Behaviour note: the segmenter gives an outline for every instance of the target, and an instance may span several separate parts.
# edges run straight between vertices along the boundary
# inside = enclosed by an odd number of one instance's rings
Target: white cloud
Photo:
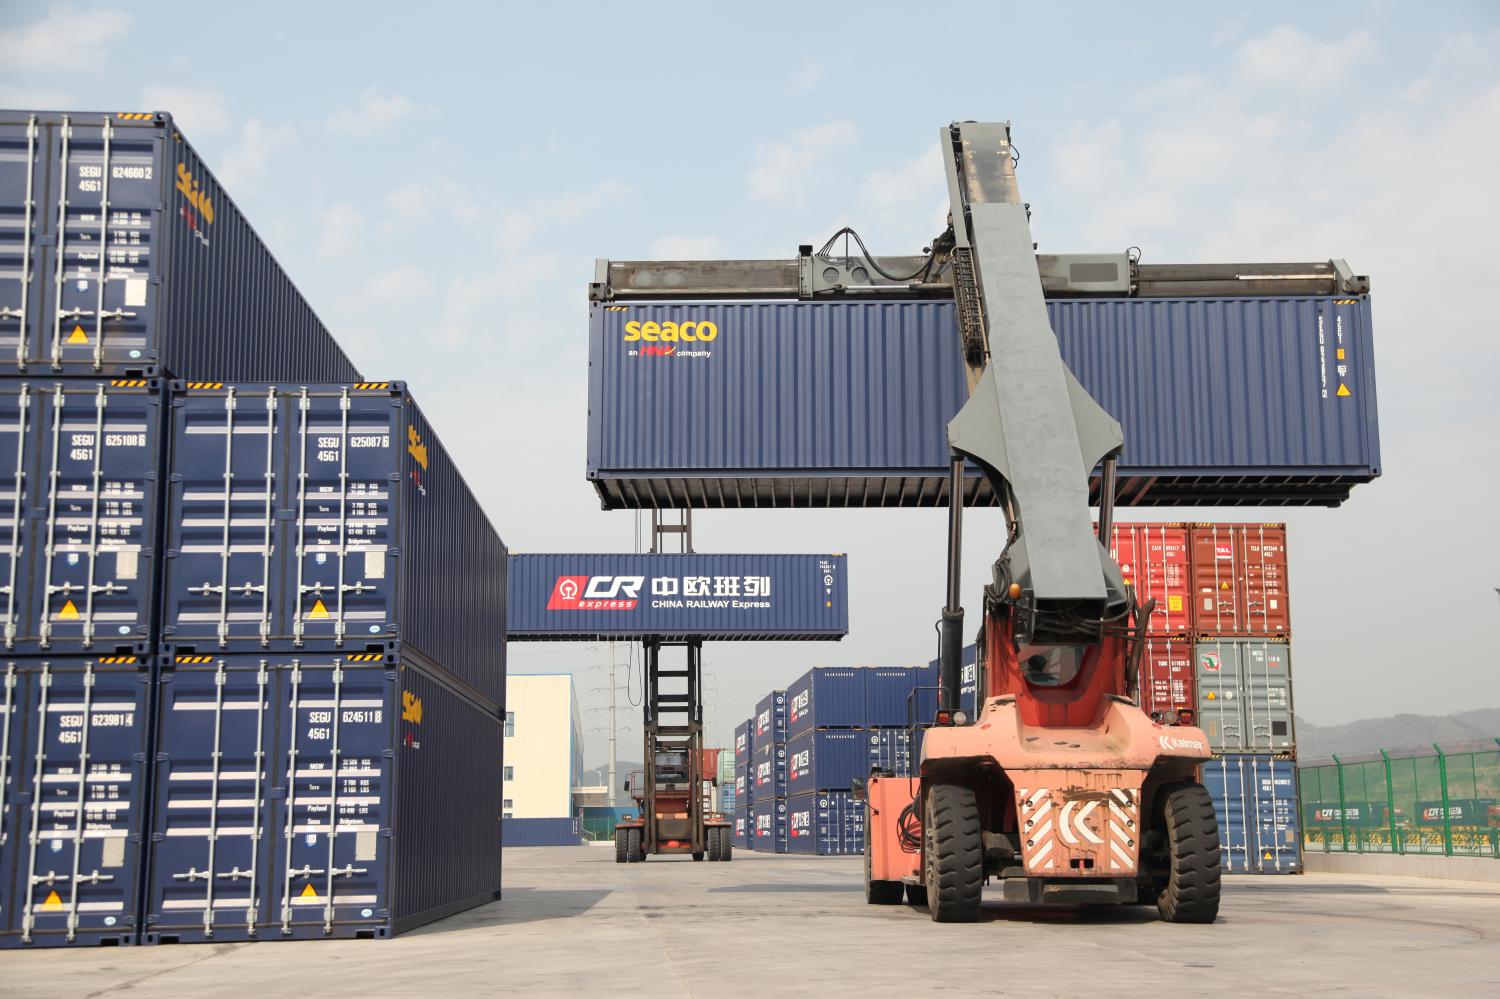
[[[778,207],[802,208],[807,202],[807,175],[820,165],[835,151],[851,144],[855,140],[856,130],[853,122],[840,120],[798,131],[789,139],[759,143],[755,156],[756,162],[748,177],[748,193],[751,200]]]
[[[430,221],[434,213],[435,193],[430,186],[420,181],[408,181],[387,194],[386,203],[391,214],[396,221],[407,224],[424,223]]]
[[[812,93],[820,87],[827,74],[822,63],[809,55],[804,57],[801,63],[788,80],[784,90],[785,95],[789,97],[801,97]]]
[[[358,136],[369,136],[377,133],[394,123],[415,113],[416,105],[407,97],[398,93],[385,93],[378,88],[371,87],[362,92],[355,106],[338,109],[328,116],[325,123],[330,130]]]
[[[157,85],[146,87],[142,93],[139,109],[143,111],[163,111],[171,113],[175,122],[181,126],[186,135],[193,136],[222,133],[230,126],[230,116],[226,99],[221,92],[208,88]]]
[[[1282,25],[1259,37],[1248,40],[1240,48],[1237,55],[1240,67],[1250,78],[1289,85],[1297,89],[1309,90],[1329,86],[1343,79],[1357,64],[1370,56],[1377,46],[1369,32],[1357,31],[1337,41],[1320,43],[1292,26]]]
[[[0,84],[0,107],[25,109],[58,110],[74,106],[77,102],[66,92],[52,88]]]
[[[509,210],[502,215],[499,226],[499,240],[503,250],[514,253],[530,244],[538,234],[546,231],[550,226],[575,222],[587,215],[619,202],[628,196],[631,189],[619,181],[606,179],[588,189],[535,199],[523,207]]]
[[[52,8],[45,18],[23,27],[0,31],[0,71],[32,72],[64,70],[69,73],[101,73],[106,66],[109,47],[125,33],[131,22],[130,14],[97,9],[81,10],[71,5],[60,5]]]
[[[351,205],[339,203],[313,213],[320,231],[315,251],[321,259],[335,259],[350,255],[359,248],[364,220],[363,215]]]
[[[403,264],[396,266],[374,276],[365,283],[359,297],[362,302],[386,305],[418,301],[430,295],[432,285],[425,273],[415,265]]]
[[[250,118],[241,128],[240,136],[224,155],[216,172],[225,185],[232,189],[260,177],[276,154],[292,142],[296,133],[295,126],[288,123],[266,123],[258,118]]]
[[[671,260],[695,260],[724,258],[728,252],[725,240],[720,237],[711,235],[701,236],[666,235],[654,241],[651,246],[651,254],[654,259]]]

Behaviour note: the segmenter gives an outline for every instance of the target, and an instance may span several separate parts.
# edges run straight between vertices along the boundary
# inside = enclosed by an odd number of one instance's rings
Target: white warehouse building
[[[583,770],[583,745],[580,715],[573,678],[569,673],[552,674],[509,674],[506,681],[506,709],[504,743],[504,791],[503,814],[504,818],[558,818],[574,815],[573,790],[581,781]]]

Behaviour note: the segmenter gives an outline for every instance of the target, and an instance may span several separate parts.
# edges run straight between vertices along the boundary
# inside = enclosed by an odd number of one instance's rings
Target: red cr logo
[[[632,610],[636,608],[645,579],[641,576],[560,576],[556,581],[547,606],[547,610]]]

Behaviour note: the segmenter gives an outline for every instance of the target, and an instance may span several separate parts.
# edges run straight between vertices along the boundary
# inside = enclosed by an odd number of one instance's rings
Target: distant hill
[[[1295,720],[1299,756],[1302,760],[1323,759],[1335,754],[1354,754],[1374,752],[1379,749],[1393,750],[1430,748],[1433,743],[1443,745],[1480,742],[1500,738],[1500,707],[1468,711],[1446,716],[1430,716],[1405,713],[1383,718],[1366,719],[1339,725],[1321,726],[1299,717]]]

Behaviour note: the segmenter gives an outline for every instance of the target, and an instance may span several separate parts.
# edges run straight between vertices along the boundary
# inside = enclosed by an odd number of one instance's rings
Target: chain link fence
[[[1371,754],[1335,755],[1330,760],[1302,763],[1299,769],[1304,845],[1308,851],[1500,857],[1500,738],[1490,743],[1475,743],[1425,750],[1377,751]]]

